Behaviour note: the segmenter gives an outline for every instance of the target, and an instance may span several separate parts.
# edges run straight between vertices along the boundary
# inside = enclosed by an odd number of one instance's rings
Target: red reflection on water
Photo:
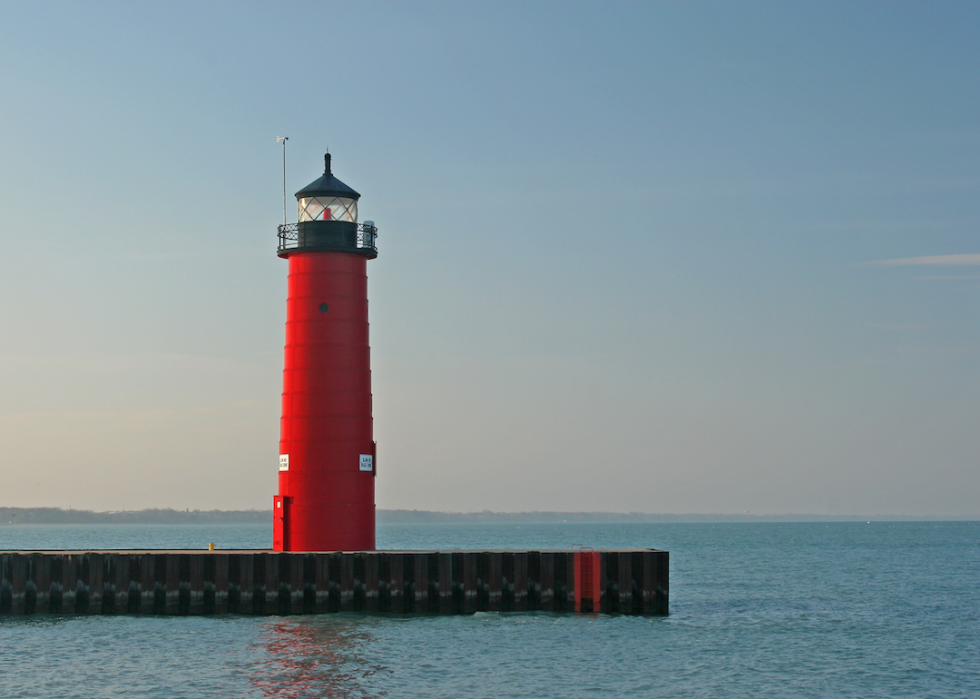
[[[266,697],[297,699],[301,697],[318,697],[350,699],[370,699],[379,695],[364,686],[371,677],[386,668],[368,662],[358,651],[372,639],[362,623],[333,617],[305,619],[301,621],[285,620],[270,623],[255,649],[258,656],[255,664],[248,669],[249,682]]]

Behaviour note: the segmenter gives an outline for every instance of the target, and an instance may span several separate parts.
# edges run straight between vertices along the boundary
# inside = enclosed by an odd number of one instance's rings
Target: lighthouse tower
[[[358,193],[331,174],[331,155],[326,154],[324,175],[297,192],[298,223],[279,226],[278,256],[288,260],[288,289],[283,382],[278,495],[274,499],[274,550],[286,551],[370,550],[375,548],[375,504],[376,446],[373,435],[366,262],[377,257],[375,225],[370,221],[357,223]]]

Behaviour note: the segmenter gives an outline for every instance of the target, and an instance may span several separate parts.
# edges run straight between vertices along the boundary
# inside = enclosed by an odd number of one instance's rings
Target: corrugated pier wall
[[[353,611],[422,614],[463,614],[481,611],[511,611],[594,612],[632,614],[668,614],[669,553],[652,549],[582,550],[500,551],[383,551],[292,553],[257,550],[221,551],[17,551],[0,553],[0,614],[121,614],[200,615],[225,613],[264,615],[315,614]]]

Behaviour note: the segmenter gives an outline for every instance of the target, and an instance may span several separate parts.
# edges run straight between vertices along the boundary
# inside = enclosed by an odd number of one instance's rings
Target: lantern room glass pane
[[[305,197],[298,200],[298,221],[332,220],[353,222],[357,222],[357,202],[353,199],[341,197]]]

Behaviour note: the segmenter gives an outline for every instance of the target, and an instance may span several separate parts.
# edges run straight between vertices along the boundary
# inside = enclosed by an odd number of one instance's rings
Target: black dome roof
[[[355,200],[359,199],[360,194],[331,174],[331,156],[328,152],[324,157],[325,161],[325,168],[324,175],[295,193],[296,198],[321,196],[342,197],[350,198]]]

